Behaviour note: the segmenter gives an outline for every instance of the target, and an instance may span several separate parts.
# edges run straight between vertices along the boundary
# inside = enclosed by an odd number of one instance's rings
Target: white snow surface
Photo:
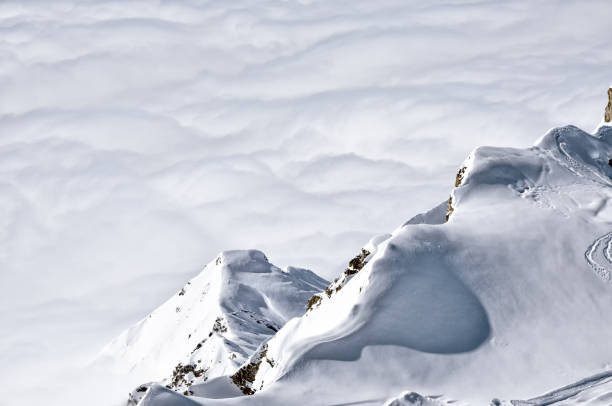
[[[423,396],[417,393],[413,392],[405,392],[399,396],[386,402],[385,402],[383,406],[441,406],[450,405],[461,406],[461,403],[457,403],[456,401],[448,401],[444,399],[440,396]]]
[[[193,365],[204,372],[198,379],[191,374],[187,378],[190,384],[233,373],[253,352],[261,343],[269,338],[289,320],[304,313],[306,301],[315,293],[321,291],[329,283],[310,271],[292,267],[282,270],[271,264],[262,252],[254,250],[242,251],[227,251],[220,254],[171,298],[134,326],[124,332],[104,349],[102,358],[114,361],[116,372],[125,376],[135,385],[147,381],[170,378],[173,370],[179,362],[183,365]]]
[[[205,404],[282,405],[298,399],[313,405],[357,404],[380,404],[403,391],[439,395],[473,405],[488,405],[491,400],[536,399],[533,404],[579,404],[586,399],[600,405],[610,399],[606,384],[612,365],[612,262],[610,257],[612,210],[612,127],[602,126],[594,136],[571,126],[551,130],[529,149],[481,147],[471,153],[462,183],[454,191],[454,210],[447,224],[406,224],[394,231],[390,238],[380,238],[377,249],[365,267],[339,291],[300,318],[291,319],[267,344],[267,357],[273,363],[261,362],[253,387],[261,389],[254,396],[228,399],[198,399]],[[552,391],[573,382],[578,389],[569,398]],[[584,379],[595,374],[605,378]]]
[[[544,406],[548,405],[563,406],[578,405],[601,406],[609,406],[612,401],[612,371],[608,371],[582,379],[579,381],[554,390],[540,396],[525,401],[515,400],[508,402],[501,402],[505,406]]]
[[[196,406],[200,404],[198,403],[163,386],[156,384],[151,387],[138,404],[140,406],[154,406],[160,403],[176,406]]]

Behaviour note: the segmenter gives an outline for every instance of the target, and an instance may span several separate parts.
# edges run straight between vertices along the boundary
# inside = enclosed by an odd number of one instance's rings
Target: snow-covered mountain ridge
[[[208,382],[195,382],[189,389],[196,395],[185,401],[208,405],[361,404],[460,404],[481,405],[610,404],[612,367],[612,155],[612,128],[606,119],[593,135],[571,126],[553,129],[527,149],[483,147],[475,149],[460,167],[449,200],[426,213],[413,218],[388,235],[379,236],[369,242],[338,279],[319,293],[307,297],[309,312],[287,321],[279,331],[263,339],[235,370]],[[184,398],[155,386],[144,396],[142,405],[178,405]],[[234,384],[250,397],[228,390]]]
[[[263,363],[252,386],[273,390],[277,381],[304,385],[308,370],[329,371],[309,385],[333,399],[333,387],[347,387],[343,400],[352,400],[351,393],[371,393],[371,398],[399,391],[401,386],[427,393],[446,393],[475,404],[485,404],[495,395],[504,399],[527,398],[609,367],[612,357],[610,259],[611,186],[612,128],[602,125],[594,136],[570,126],[552,130],[527,150],[485,147],[476,149],[462,165],[451,197],[449,222],[442,226],[406,224],[394,232],[390,238],[379,244],[368,264],[331,300],[301,318],[291,321],[268,342],[268,356],[276,360],[274,368]],[[527,379],[533,370],[544,371],[539,379]]]
[[[314,293],[324,288],[328,282],[309,271],[292,267],[282,270],[269,263],[264,254],[259,251],[225,251],[206,266],[202,272],[186,284],[179,292],[141,321],[123,333],[103,350],[104,356],[114,359],[118,371],[128,371],[144,380],[160,380],[167,377],[165,382],[170,388],[187,394],[191,385],[219,376],[234,373],[259,345],[277,331],[286,321],[303,313],[306,300]],[[135,399],[142,395],[148,385],[138,387],[131,396]]]

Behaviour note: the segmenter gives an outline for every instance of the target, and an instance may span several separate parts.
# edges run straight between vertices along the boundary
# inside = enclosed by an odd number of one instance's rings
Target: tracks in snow
[[[612,231],[595,240],[588,248],[585,254],[586,260],[592,268],[595,273],[605,282],[612,284]]]
[[[568,149],[568,142],[563,139],[563,134],[558,134],[555,139],[558,149],[565,161],[565,164],[558,160],[557,160],[560,164],[573,173],[578,177],[587,179],[588,181],[606,186],[612,186],[612,183],[608,177],[604,175],[598,170],[590,165],[579,161],[573,157]]]
[[[564,404],[577,404],[584,403],[586,399],[579,399],[569,400],[576,396],[585,395],[582,397],[588,399],[590,396],[592,401],[587,404],[609,405],[610,397],[610,385],[612,381],[612,371],[607,371],[602,373],[589,377],[570,385],[560,388],[541,396],[525,401],[514,400],[509,403],[514,406],[543,406],[554,405],[564,401]],[[601,403],[596,402],[601,400]]]

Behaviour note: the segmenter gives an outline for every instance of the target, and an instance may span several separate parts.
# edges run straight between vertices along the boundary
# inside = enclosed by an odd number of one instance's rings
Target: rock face
[[[609,100],[605,110],[605,116],[604,120],[607,124],[608,123],[612,120],[612,88],[608,88],[608,94]]]

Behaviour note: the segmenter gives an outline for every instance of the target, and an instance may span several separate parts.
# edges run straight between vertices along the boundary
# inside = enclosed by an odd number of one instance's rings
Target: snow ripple
[[[595,240],[588,248],[585,254],[586,261],[587,261],[595,273],[604,281],[608,283],[612,283],[611,279],[612,271],[612,231]]]

